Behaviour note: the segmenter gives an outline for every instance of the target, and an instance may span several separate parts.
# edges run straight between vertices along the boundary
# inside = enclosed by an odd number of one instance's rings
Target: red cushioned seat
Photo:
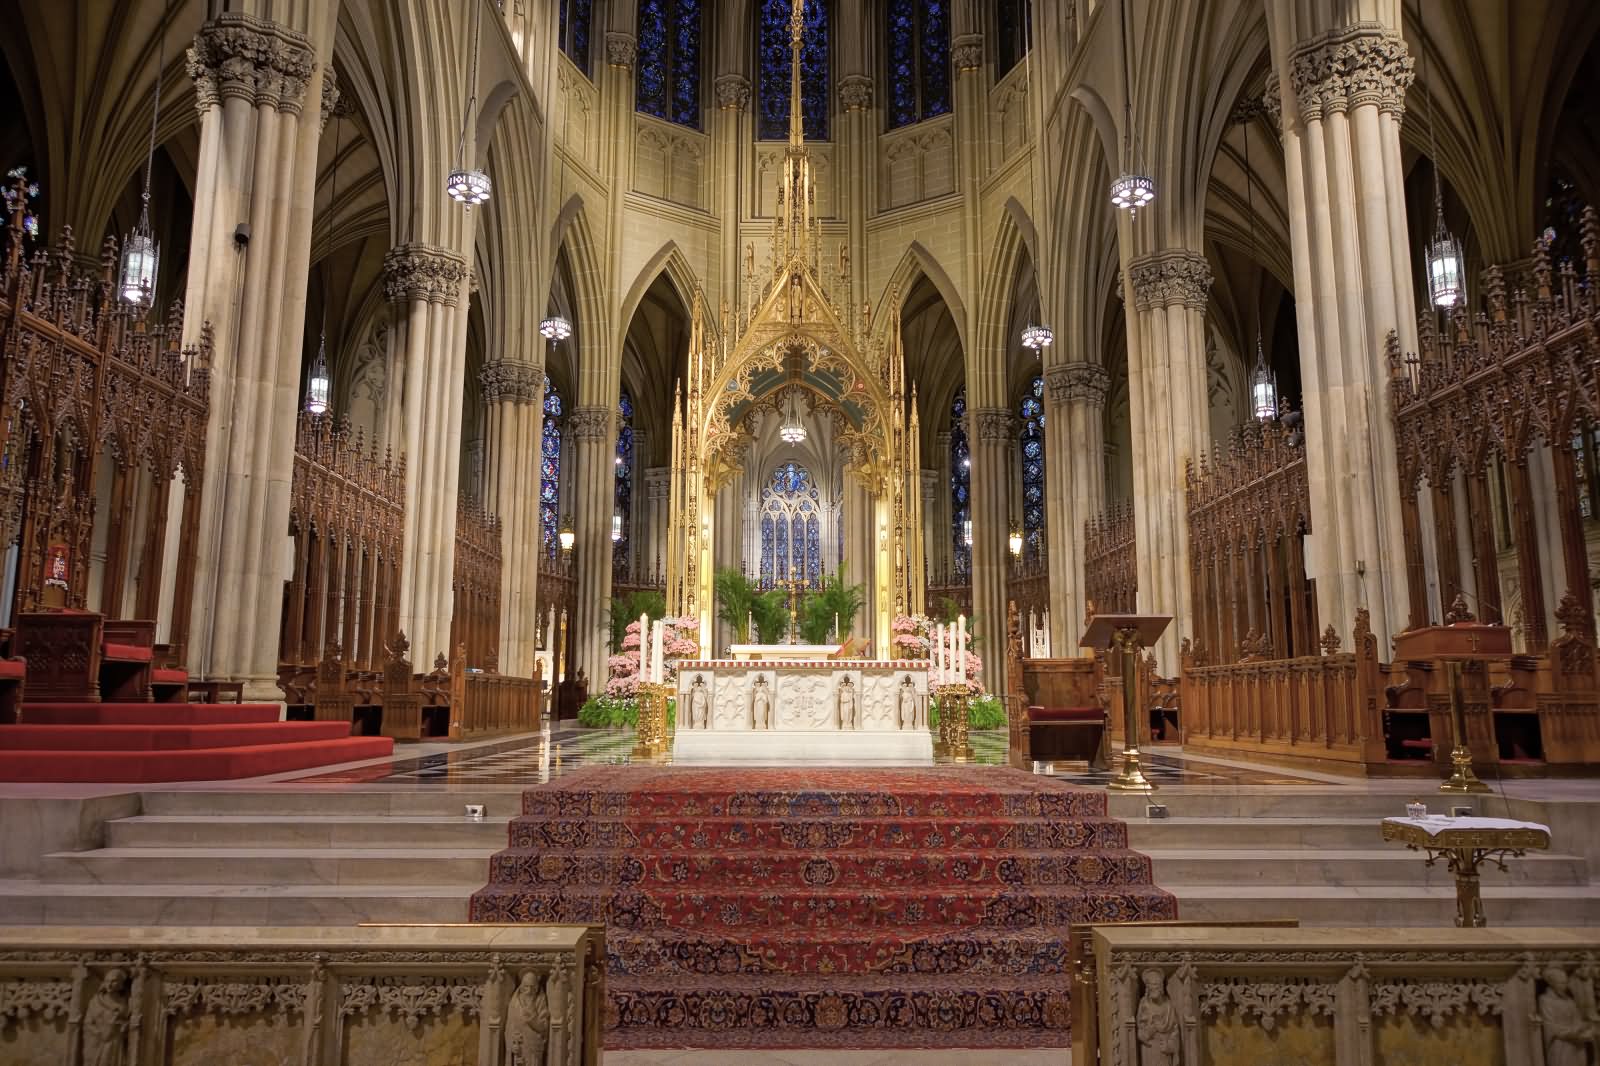
[[[24,679],[26,672],[26,661],[19,659],[0,659],[0,679],[17,680]]]
[[[108,642],[103,645],[103,658],[118,661],[141,662],[150,662],[154,656],[152,647]]]
[[[174,669],[154,668],[152,672],[152,682],[158,684],[186,684],[188,680],[187,671],[180,669]]]
[[[1061,722],[1101,722],[1104,718],[1104,710],[1096,707],[1051,707],[1029,706],[1028,711],[1029,722],[1038,723]]]

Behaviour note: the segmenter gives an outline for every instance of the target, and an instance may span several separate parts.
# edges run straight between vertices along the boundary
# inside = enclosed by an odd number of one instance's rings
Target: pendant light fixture
[[[1419,48],[1422,53],[1422,75],[1424,84],[1428,84],[1428,123],[1430,158],[1434,177],[1435,225],[1434,234],[1427,246],[1426,265],[1429,297],[1433,306],[1443,309],[1451,307],[1464,299],[1465,291],[1462,247],[1458,239],[1447,229],[1443,212],[1442,185],[1435,129],[1440,117],[1433,88],[1427,79],[1427,47],[1421,42],[1422,26],[1422,8],[1419,0],[1417,16]]]
[[[327,291],[325,287],[318,351],[312,367],[307,390],[305,409],[312,417],[320,418],[329,411],[331,404],[331,382],[326,353]],[[334,251],[335,216],[337,205],[338,169],[340,160],[342,129],[342,117],[335,106],[334,162],[328,206],[328,246],[325,259],[330,258]]]
[[[1134,155],[1135,139],[1133,133],[1131,97],[1131,53],[1128,45],[1127,0],[1121,0],[1119,11],[1122,42],[1122,65],[1124,97],[1123,159],[1124,173],[1113,182],[1111,188],[1111,201],[1117,208],[1129,211],[1130,219],[1136,217],[1137,210],[1152,202],[1155,197],[1155,184],[1152,178],[1139,172]]]
[[[491,181],[483,170],[468,167],[465,153],[467,135],[476,110],[482,0],[469,0],[474,10],[472,53],[468,88],[468,98],[458,145],[456,169],[452,171],[447,180],[446,190],[450,197],[468,210],[489,200],[491,192]]]
[[[166,25],[166,13],[164,8],[158,27],[158,60],[155,79],[155,94],[139,220],[123,242],[118,287],[120,298],[131,305],[147,308],[154,303],[160,256],[159,244],[155,241],[149,215],[153,159],[159,120],[164,70],[164,48]]]
[[[1266,362],[1262,340],[1260,297],[1259,291],[1254,299],[1256,324],[1255,360],[1252,376],[1252,407],[1255,418],[1264,422],[1277,418],[1278,402],[1275,376]],[[1250,124],[1255,116],[1253,110],[1247,112],[1243,123],[1245,144],[1244,151],[1245,173],[1247,184],[1247,210],[1250,220],[1252,262],[1259,264],[1259,247],[1257,233],[1257,220],[1253,207],[1253,169],[1250,163]]]
[[[1039,208],[1034,173],[1036,166],[1040,165],[1044,148],[1044,112],[1040,88],[1035,82],[1033,67],[1034,50],[1032,3],[1022,5],[1027,48],[1026,73],[1030,98],[1040,98],[1036,108],[1035,143],[1035,159],[1029,169],[1030,201],[1036,213]],[[1043,350],[1053,344],[1054,334],[1050,326],[1035,321],[1024,328],[1020,334],[1021,345],[1042,357]],[[1036,255],[1033,260],[1036,299],[1042,304],[1042,295],[1039,284],[1039,268]]]

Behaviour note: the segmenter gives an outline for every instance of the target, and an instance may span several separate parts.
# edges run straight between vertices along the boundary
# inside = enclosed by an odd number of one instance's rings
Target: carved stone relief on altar
[[[469,978],[406,979],[378,977],[343,987],[339,1012],[343,1020],[344,1062],[350,1066],[432,1066],[436,1064],[477,1062],[479,1051],[479,1010],[483,989]]]
[[[40,980],[14,979],[0,983],[0,1062],[16,1066],[55,1066],[68,1060],[69,1034],[68,1019],[73,997],[72,983],[64,980]],[[122,1033],[126,1031],[126,1010],[124,1001]]]

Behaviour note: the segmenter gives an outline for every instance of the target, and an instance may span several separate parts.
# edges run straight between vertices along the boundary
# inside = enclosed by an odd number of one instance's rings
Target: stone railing
[[[1595,989],[1600,933],[1586,929],[1316,929],[1161,926],[1097,926],[1093,931],[1093,969],[1078,969],[1079,991],[1091,996],[1097,1008],[1095,1024],[1074,1025],[1074,1066],[1139,1066],[1153,1062],[1174,1064],[1295,1062],[1331,1066],[1363,1066],[1372,1062],[1487,1063],[1557,1066],[1595,1062]]]
[[[600,1009],[603,993],[603,936],[587,926],[526,926],[207,929],[11,928],[0,931],[0,1061],[57,1066],[174,1066],[244,1062],[292,1063],[307,1066],[388,1066],[405,1062],[499,1066],[586,1066],[600,1062]]]

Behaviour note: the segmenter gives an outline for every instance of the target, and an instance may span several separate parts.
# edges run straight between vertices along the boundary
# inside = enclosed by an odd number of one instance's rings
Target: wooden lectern
[[[1474,774],[1463,705],[1461,680],[1463,663],[1510,657],[1512,653],[1510,628],[1504,626],[1465,621],[1446,625],[1421,627],[1398,634],[1394,639],[1395,660],[1414,661],[1440,660],[1446,664],[1450,709],[1452,740],[1450,777],[1440,786],[1440,791],[1450,793],[1485,793],[1492,790]]]
[[[1136,697],[1138,658],[1143,649],[1158,640],[1171,622],[1171,615],[1096,614],[1078,643],[1082,647],[1107,650],[1114,648],[1120,652],[1124,692],[1125,741],[1117,776],[1106,785],[1109,790],[1152,793],[1156,786],[1143,775],[1138,747],[1140,708]]]

